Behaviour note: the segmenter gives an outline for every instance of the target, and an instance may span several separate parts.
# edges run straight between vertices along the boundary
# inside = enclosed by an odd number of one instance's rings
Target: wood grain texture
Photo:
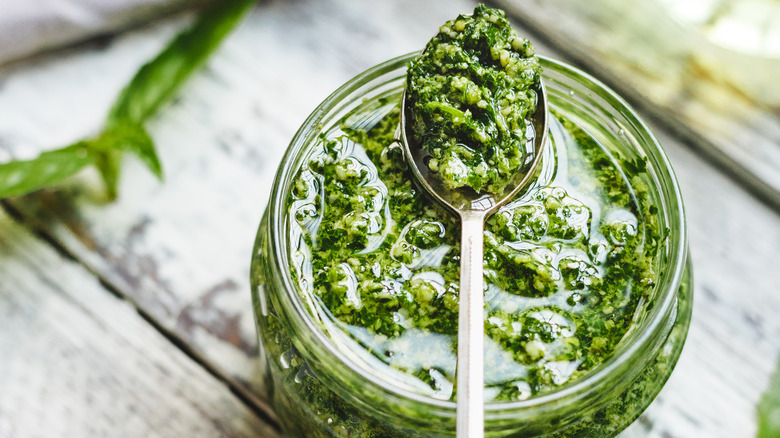
[[[99,2],[85,1],[50,3],[38,1],[34,3],[27,0],[5,0],[0,9],[0,64],[2,64],[33,55],[39,51],[50,50],[91,37],[109,32],[114,32],[148,21],[153,18],[202,3],[204,0],[147,0]]]
[[[77,263],[63,258],[49,246],[0,211],[0,361],[0,438],[64,437],[211,436],[279,436],[274,429],[262,421],[221,383],[161,335],[128,304],[108,293],[93,276]]]
[[[158,184],[139,162],[127,157],[117,203],[105,204],[96,175],[88,171],[63,186],[10,202],[27,224],[43,232],[195,354],[260,409],[266,409],[249,298],[248,265],[252,242],[276,167],[291,136],[310,111],[335,88],[360,71],[386,59],[420,48],[443,21],[473,8],[474,2],[464,0],[363,2],[307,1],[262,3],[180,95],[150,126],[166,172],[166,183]],[[780,217],[690,150],[664,127],[654,127],[677,169],[686,201],[695,274],[694,321],[680,364],[665,389],[643,417],[623,434],[628,438],[747,437],[755,435],[754,408],[780,349],[780,296],[774,293],[780,274],[774,266],[780,255]],[[0,71],[0,160],[64,144],[97,130],[116,92],[141,62],[151,56],[186,20],[185,16],[124,35],[101,47],[91,44]],[[558,25],[585,32],[595,18],[587,15],[559,14]],[[613,82],[623,72],[589,71]],[[561,53],[541,44],[537,52],[562,59]],[[640,108],[654,114],[655,103],[642,103]],[[774,125],[772,113],[761,113],[769,127]],[[47,266],[29,259],[30,270]],[[636,90],[628,94],[645,102]],[[740,123],[729,118],[723,127]],[[108,408],[91,406],[99,413]]]
[[[656,1],[627,2],[622,0],[493,0],[549,43],[610,84],[635,105],[677,133],[692,147],[704,153],[755,193],[780,210],[780,90],[777,86],[777,79],[780,75],[780,59],[766,60],[744,56],[708,45],[688,29],[677,24]]]

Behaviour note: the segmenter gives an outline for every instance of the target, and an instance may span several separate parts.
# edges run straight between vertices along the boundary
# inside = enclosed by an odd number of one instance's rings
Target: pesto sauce
[[[366,101],[334,130],[323,134],[298,174],[289,197],[292,273],[303,297],[339,348],[354,353],[377,369],[377,374],[395,384],[438,399],[454,399],[459,271],[459,226],[454,217],[439,209],[427,195],[418,191],[394,135],[399,119],[397,95],[385,100]],[[485,227],[485,396],[487,401],[521,400],[556,390],[590,372],[611,355],[631,326],[641,300],[650,294],[655,276],[653,261],[662,238],[654,219],[656,212],[648,199],[648,190],[638,178],[645,171],[643,162],[616,162],[595,140],[571,121],[553,112],[551,119],[551,148],[538,181],[528,192],[499,210]]]
[[[518,35],[500,10],[479,5],[471,16],[463,15],[444,24],[429,42],[420,56],[410,62],[407,78],[407,100],[411,114],[411,139],[432,155],[427,165],[448,189],[469,187],[477,192],[503,193],[504,188],[533,158],[533,130],[530,117],[536,106],[536,94],[533,88],[539,84],[541,69],[531,43]]]

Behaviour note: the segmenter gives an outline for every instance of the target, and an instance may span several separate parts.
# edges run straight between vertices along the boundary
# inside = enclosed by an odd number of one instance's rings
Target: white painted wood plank
[[[231,393],[225,384],[217,380],[149,325],[132,306],[108,293],[92,275],[75,262],[63,258],[49,246],[0,211],[0,438],[70,436],[74,437],[203,436],[278,436],[275,430],[261,420]]]
[[[5,0],[0,6],[0,64],[33,55],[38,52],[64,46],[93,36],[119,31],[132,25],[142,23],[158,16],[188,7],[192,7],[203,1],[191,0],[129,0],[102,2],[97,2],[90,0],[62,2],[54,2],[42,0]]]

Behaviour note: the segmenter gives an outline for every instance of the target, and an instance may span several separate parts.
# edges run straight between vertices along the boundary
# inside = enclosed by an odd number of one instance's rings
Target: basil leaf
[[[87,142],[91,153],[95,155],[95,163],[105,184],[107,194],[110,199],[115,199],[118,192],[118,185],[122,152],[133,152],[161,181],[163,177],[162,168],[151,138],[143,126],[123,123],[108,128],[96,139]]]
[[[76,173],[87,165],[94,162],[94,156],[89,153],[85,142],[80,142],[61,149],[46,152],[31,160],[8,162],[0,165],[0,199],[12,196],[19,196],[60,182]]]
[[[157,111],[161,105],[171,97],[191,74],[201,65],[245,15],[256,0],[214,0],[210,6],[201,11],[193,26],[179,34],[157,57],[142,67],[127,86],[121,92],[109,113],[104,131],[95,138],[88,139],[62,149],[45,153],[34,160],[13,162],[0,165],[0,199],[10,196],[20,195],[46,186],[55,184],[72,175],[88,164],[95,164],[100,172],[110,199],[116,198],[122,153],[129,152],[136,154],[157,177],[162,179],[162,168],[152,140],[142,124]]]
[[[115,200],[118,194],[118,185],[122,152],[118,150],[105,149],[92,152],[95,158],[95,164],[103,180],[109,200]]]
[[[142,124],[177,90],[191,73],[201,65],[218,46],[222,40],[240,21],[256,0],[217,0],[201,12],[196,22],[192,27],[178,35],[156,58],[142,67],[120,94],[109,114],[108,125],[127,122]]]
[[[162,168],[151,138],[143,126],[130,124],[119,124],[107,129],[101,135],[95,142],[92,148],[105,148],[134,153],[161,181],[163,178],[163,173]]]
[[[775,438],[780,437],[780,362],[778,362],[777,368],[771,380],[770,385],[760,401],[758,407],[758,438]]]
[[[96,162],[110,199],[116,198],[122,151],[130,151],[136,154],[158,177],[162,179],[162,170],[153,142],[143,128],[143,123],[157,111],[161,105],[171,97],[185,81],[209,56],[249,10],[256,0],[217,0],[201,12],[193,26],[179,34],[157,57],[143,66],[120,94],[109,113],[105,130],[91,145],[96,151]],[[108,150],[114,148],[113,153]]]

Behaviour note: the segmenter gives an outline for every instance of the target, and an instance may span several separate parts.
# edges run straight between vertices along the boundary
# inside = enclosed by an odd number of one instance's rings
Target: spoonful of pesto
[[[484,361],[483,232],[485,219],[525,189],[535,173],[546,140],[548,112],[545,91],[541,81],[541,67],[530,42],[516,33],[500,10],[478,5],[471,16],[463,15],[444,24],[426,46],[424,51],[410,63],[402,105],[400,133],[405,156],[419,185],[437,201],[460,217],[462,231],[461,244],[457,365],[457,438],[483,437],[484,432]]]

